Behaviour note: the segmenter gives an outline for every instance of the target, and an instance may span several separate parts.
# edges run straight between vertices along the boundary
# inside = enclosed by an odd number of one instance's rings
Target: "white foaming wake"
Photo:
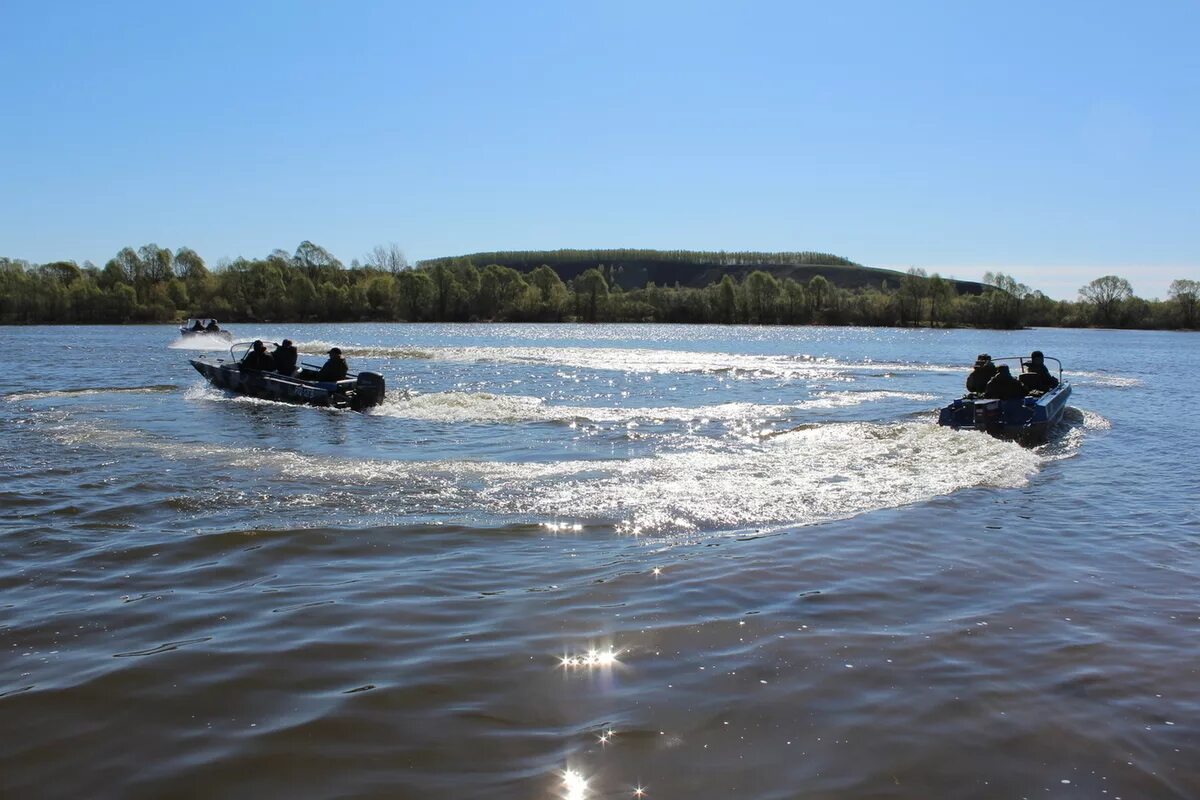
[[[484,493],[508,511],[549,516],[618,519],[630,531],[703,528],[737,528],[773,524],[808,524],[924,501],[978,485],[1009,488],[1023,486],[1043,461],[1035,452],[990,437],[956,432],[928,424],[908,423],[885,425],[849,423],[817,426],[780,435],[754,447],[725,452],[674,452],[607,465],[582,465],[544,479],[505,481]]]
[[[196,335],[186,338],[177,339],[168,344],[168,349],[199,351],[227,351],[234,341],[217,336],[201,335]]]
[[[1046,460],[1039,452],[973,432],[957,432],[926,423],[867,424],[849,423],[814,426],[769,438],[725,446],[696,449],[627,460],[526,463],[495,462],[362,460],[169,440],[134,431],[119,431],[76,422],[51,428],[51,434],[64,443],[147,450],[163,458],[183,460],[213,459],[230,467],[308,482],[318,481],[332,491],[377,486],[391,498],[402,495],[405,513],[499,514],[506,517],[605,520],[632,532],[734,529],[768,525],[804,525],[919,502],[972,487],[1014,488],[1024,485]],[[372,492],[365,501],[377,506],[380,493]]]
[[[442,392],[391,399],[367,412],[372,415],[435,422],[571,422],[576,421],[609,422],[647,421],[651,422],[694,421],[698,422],[763,419],[784,417],[799,410],[842,408],[892,398],[923,401],[935,399],[933,395],[878,391],[874,392],[820,392],[812,399],[789,404],[728,403],[693,407],[605,407],[552,405],[537,397],[482,393]]]

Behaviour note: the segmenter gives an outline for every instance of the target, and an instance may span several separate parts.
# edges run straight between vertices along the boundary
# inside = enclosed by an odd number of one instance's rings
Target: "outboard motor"
[[[976,429],[990,431],[1002,426],[1003,420],[1000,401],[993,399],[980,399],[973,402],[973,423]]]
[[[357,381],[353,401],[353,407],[357,410],[374,406],[379,404],[383,401],[385,394],[385,379],[380,373],[364,371],[357,374]]]

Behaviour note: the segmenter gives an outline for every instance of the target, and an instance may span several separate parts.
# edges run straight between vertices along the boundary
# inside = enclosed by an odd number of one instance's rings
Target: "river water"
[[[1004,332],[831,328],[521,325],[236,326],[239,338],[295,339],[309,362],[337,343],[357,368],[386,375],[389,400],[364,414],[232,398],[205,385],[169,326],[0,328],[4,381],[0,412],[0,797],[445,798],[1200,798],[1200,414],[1200,349],[1194,334],[1068,330]],[[1065,421],[1048,444],[1034,449],[935,426],[936,407],[957,394],[975,354],[1022,355],[1036,348],[1061,359],[1074,389]]]

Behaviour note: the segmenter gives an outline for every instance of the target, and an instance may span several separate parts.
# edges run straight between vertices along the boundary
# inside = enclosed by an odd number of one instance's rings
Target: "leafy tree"
[[[746,298],[746,303],[749,322],[762,324],[773,323],[776,319],[775,310],[780,288],[778,281],[770,274],[760,270],[752,271],[743,283],[743,291]]]
[[[935,327],[936,324],[945,322],[944,315],[949,307],[955,294],[954,284],[944,279],[939,274],[934,273],[927,283],[927,291],[930,302],[930,328]]]
[[[1169,295],[1179,308],[1183,327],[1194,330],[1197,326],[1197,311],[1200,304],[1200,281],[1185,279],[1179,279],[1172,282],[1169,289]]]
[[[597,268],[590,268],[574,280],[574,289],[578,297],[581,298],[585,321],[595,322],[603,300],[608,297],[608,284],[602,273]]]
[[[737,308],[737,287],[731,275],[725,274],[719,285],[717,305],[719,310],[719,320],[727,325],[736,322]]]
[[[1132,297],[1132,287],[1126,279],[1117,276],[1109,275],[1095,279],[1080,289],[1079,294],[1084,301],[1093,305],[1095,310],[1095,317],[1102,325],[1111,326],[1117,322],[1118,314],[1122,303]]]
[[[828,280],[822,275],[817,275],[810,279],[808,286],[808,294],[812,301],[813,315],[818,317],[825,307],[831,292],[831,286]]]
[[[405,318],[410,321],[420,321],[432,318],[432,305],[436,292],[436,287],[428,272],[423,270],[413,270],[400,273],[398,280],[403,301]]]
[[[190,248],[182,247],[177,250],[174,257],[174,267],[177,275],[190,283],[205,280],[209,275],[209,271],[200,255]]]

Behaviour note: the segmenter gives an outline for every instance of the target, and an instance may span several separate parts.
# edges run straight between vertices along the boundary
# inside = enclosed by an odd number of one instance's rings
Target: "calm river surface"
[[[662,326],[240,325],[237,338],[293,338],[310,361],[337,343],[357,368],[385,373],[390,399],[364,415],[233,398],[205,386],[172,326],[0,328],[0,797],[243,798],[1200,798],[1200,338],[1193,334],[1056,330],[1011,332]],[[1049,444],[1033,449],[935,426],[935,408],[959,392],[975,354],[1024,355],[1036,348],[1061,359],[1074,388],[1066,421]]]

